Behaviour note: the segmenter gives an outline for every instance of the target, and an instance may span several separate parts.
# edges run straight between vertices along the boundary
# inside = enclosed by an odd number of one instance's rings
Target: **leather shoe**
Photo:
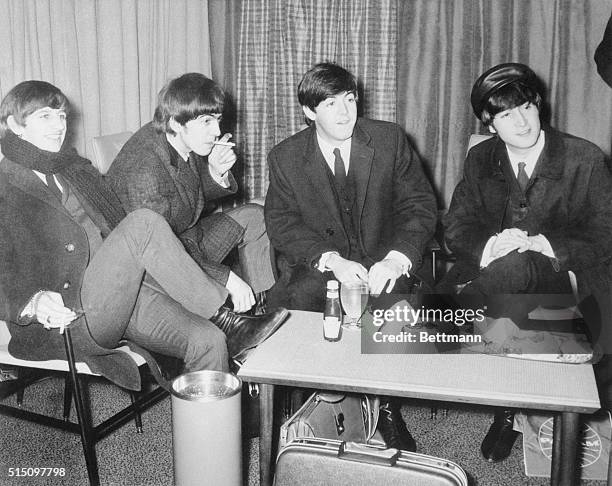
[[[400,412],[399,404],[394,401],[381,401],[380,410],[377,429],[381,434],[388,448],[394,448],[412,452],[416,452],[416,442],[408,430]]]
[[[504,410],[495,414],[494,421],[490,428],[481,445],[481,451],[485,459],[490,462],[498,462],[507,458],[510,454],[514,443],[520,432],[513,431],[514,414],[514,410]]]
[[[228,351],[231,358],[243,362],[247,355],[249,350],[254,348],[263,342],[276,331],[288,316],[288,311],[283,308],[258,316],[249,316],[236,313],[225,307],[221,307],[210,320],[226,334]]]

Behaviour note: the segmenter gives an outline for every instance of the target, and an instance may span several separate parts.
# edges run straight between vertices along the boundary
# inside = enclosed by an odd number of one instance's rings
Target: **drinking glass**
[[[342,306],[346,315],[346,319],[343,325],[344,328],[351,329],[357,329],[361,327],[360,319],[367,306],[369,295],[369,288],[366,282],[350,282],[346,283],[342,283],[340,296]]]

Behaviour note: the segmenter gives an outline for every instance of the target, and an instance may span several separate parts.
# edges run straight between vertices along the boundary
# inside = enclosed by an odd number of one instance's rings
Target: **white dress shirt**
[[[32,170],[37,177],[46,185],[48,185],[47,183],[45,174],[42,173],[32,169]],[[61,184],[58,179],[54,174],[53,177],[58,187],[63,194],[64,190]]]

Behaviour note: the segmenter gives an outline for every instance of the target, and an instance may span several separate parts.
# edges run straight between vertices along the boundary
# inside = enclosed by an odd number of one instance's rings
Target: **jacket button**
[[[70,253],[75,251],[75,245],[71,243],[69,243],[65,245],[65,250]]]
[[[335,233],[334,232],[333,228],[327,228],[325,231],[327,235],[331,236]]]
[[[63,285],[63,289],[69,289],[71,285],[70,281],[65,281]]]

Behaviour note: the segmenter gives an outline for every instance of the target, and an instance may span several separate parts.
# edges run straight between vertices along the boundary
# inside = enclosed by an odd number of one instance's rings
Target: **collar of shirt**
[[[339,148],[345,167],[345,171],[348,175],[351,149],[351,137],[338,145],[333,145],[322,139],[317,132],[317,142],[327,164],[335,175],[334,169],[335,157],[333,153],[335,148]]]
[[[178,162],[176,157],[180,157],[183,161],[187,162],[189,158],[189,153],[181,153],[175,146],[171,137],[166,133],[166,138],[168,143],[171,159],[171,164],[176,167]]]
[[[525,171],[528,177],[531,177],[538,160],[544,148],[545,140],[545,132],[541,130],[539,138],[535,145],[531,148],[527,154],[519,156],[507,149],[508,157],[515,175],[518,176],[518,166],[519,162],[525,162]]]
[[[37,177],[46,185],[47,185],[46,176],[42,173],[35,170],[32,170]],[[63,194],[64,190],[61,184],[56,176],[54,174],[54,179],[58,187]]]

